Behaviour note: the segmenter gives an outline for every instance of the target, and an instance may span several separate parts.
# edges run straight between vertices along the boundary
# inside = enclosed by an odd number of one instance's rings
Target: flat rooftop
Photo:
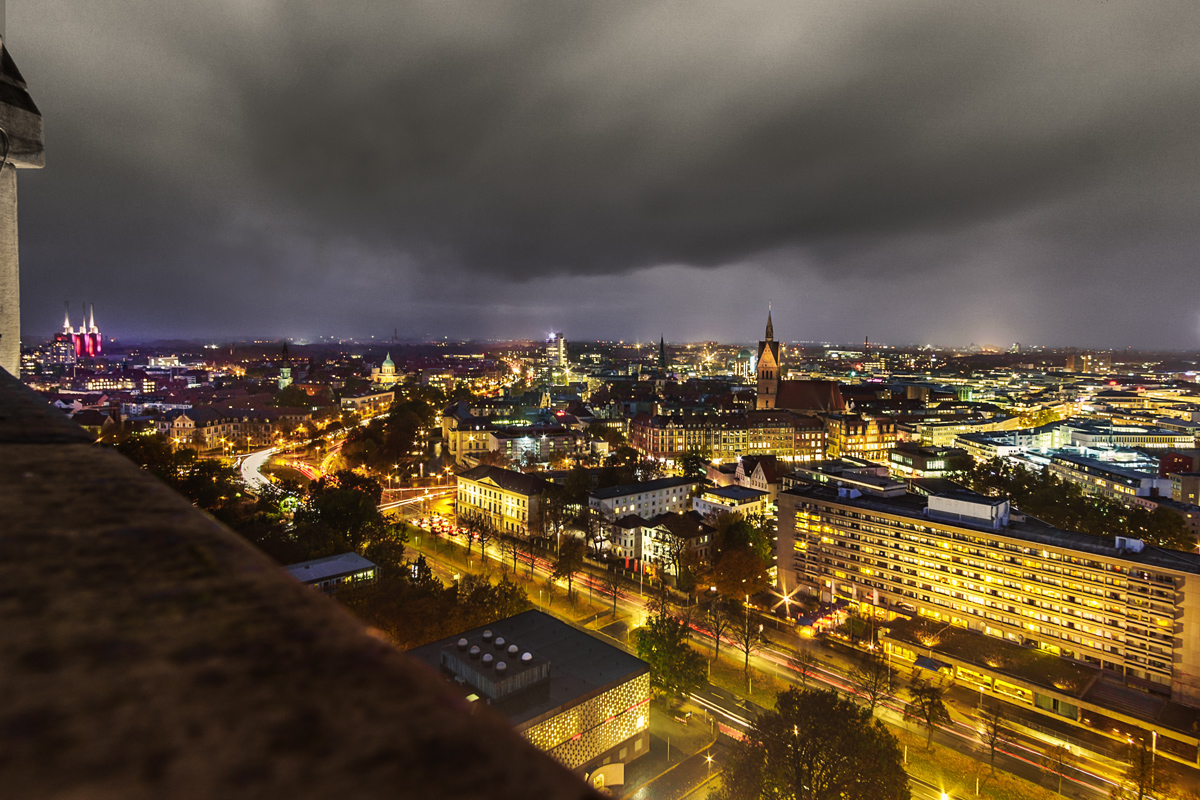
[[[734,486],[717,487],[705,490],[702,496],[713,496],[740,501],[751,501],[763,497],[768,496],[769,493],[747,487],[732,485]]]
[[[284,567],[293,577],[302,582],[320,580],[352,574],[362,570],[375,568],[375,564],[357,553],[349,552],[343,554],[302,562]]]
[[[461,636],[473,641],[487,630],[526,651],[550,662],[550,681],[491,705],[517,728],[563,707],[576,704],[649,671],[649,665],[640,659],[583,631],[540,611],[531,610],[500,621],[456,634],[411,650],[407,654],[440,671],[441,649],[457,642]]]
[[[1149,568],[1157,568],[1200,575],[1200,554],[1166,549],[1147,544],[1137,553],[1116,549],[1115,537],[1097,536],[1059,529],[1031,518],[1024,522],[1014,522],[995,530],[981,520],[979,525],[968,519],[960,519],[953,522],[928,518],[925,514],[929,498],[911,493],[890,498],[864,494],[857,498],[839,497],[836,489],[821,485],[811,485],[788,490],[785,494],[830,501],[838,504],[912,519],[919,524],[932,524],[975,531],[987,536],[1022,540],[1034,545],[1042,545],[1116,559]],[[998,500],[966,492],[983,503]]]
[[[599,499],[607,499],[639,493],[651,492],[663,489],[697,484],[700,480],[678,477],[671,477],[646,482],[622,485],[596,490],[590,496]]]

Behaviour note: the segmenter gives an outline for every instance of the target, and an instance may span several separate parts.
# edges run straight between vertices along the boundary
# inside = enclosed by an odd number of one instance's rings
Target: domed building
[[[389,352],[382,363],[381,367],[372,369],[371,376],[371,380],[373,385],[379,388],[389,388],[397,383],[395,365],[391,358]]]

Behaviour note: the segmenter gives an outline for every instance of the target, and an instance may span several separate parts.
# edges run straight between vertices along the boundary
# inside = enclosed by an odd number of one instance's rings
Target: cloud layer
[[[1145,5],[1041,0],[1026,3],[828,2],[348,2],[237,0],[199,4],[43,0],[9,9],[8,42],[47,120],[47,169],[21,175],[25,328],[48,330],[62,299],[92,299],[127,336],[265,334],[520,336],[558,328],[576,337],[752,339],[769,297],[788,338],[1024,342],[1192,347],[1200,343],[1200,147],[1200,11],[1190,2]]]

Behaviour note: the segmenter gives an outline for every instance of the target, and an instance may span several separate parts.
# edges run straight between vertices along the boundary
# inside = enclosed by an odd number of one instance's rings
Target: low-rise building
[[[292,577],[304,584],[328,594],[335,594],[340,588],[369,585],[376,580],[376,564],[356,553],[350,552],[342,554],[306,561],[284,567]]]
[[[532,610],[410,650],[407,654],[424,662],[460,687],[466,700],[489,704],[491,711],[504,717],[522,736],[598,788],[625,784],[625,765],[647,754],[650,746],[650,668],[646,662],[585,632],[540,611]]]
[[[769,512],[769,493],[741,486],[727,486],[705,489],[693,499],[692,508],[704,517],[730,513],[746,518],[754,516],[766,516]]]
[[[955,460],[967,457],[966,452],[959,448],[950,448],[917,446],[910,443],[901,443],[890,451],[888,459],[889,467],[893,475],[905,478],[944,478],[955,468]]]

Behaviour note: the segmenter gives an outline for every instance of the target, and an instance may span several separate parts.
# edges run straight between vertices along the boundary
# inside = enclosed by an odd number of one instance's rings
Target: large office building
[[[533,610],[408,651],[461,687],[468,700],[489,705],[527,739],[599,788],[624,784],[624,766],[649,752],[650,668],[646,662],[540,611]]]
[[[946,628],[972,632],[982,642],[1058,656],[1091,671],[1096,691],[1133,691],[1153,702],[1181,708],[1200,708],[1200,555],[1147,546],[1139,540],[1087,535],[1057,529],[1014,512],[1007,501],[963,491],[928,498],[910,494],[875,495],[871,486],[812,485],[795,487],[779,495],[778,588],[787,597],[800,592],[883,621],[904,618],[933,621]],[[1059,702],[1071,713],[1054,712],[1083,724],[1079,708],[1098,716],[1106,705],[1085,695],[1060,697],[1051,689],[1022,689],[1029,704]],[[1196,760],[1197,733],[1163,729],[1186,759]],[[963,669],[963,675],[1001,681],[1003,673],[979,662]],[[1132,716],[1125,720],[1152,729],[1165,712],[1149,719]],[[938,659],[937,641],[930,641],[928,652]]]

